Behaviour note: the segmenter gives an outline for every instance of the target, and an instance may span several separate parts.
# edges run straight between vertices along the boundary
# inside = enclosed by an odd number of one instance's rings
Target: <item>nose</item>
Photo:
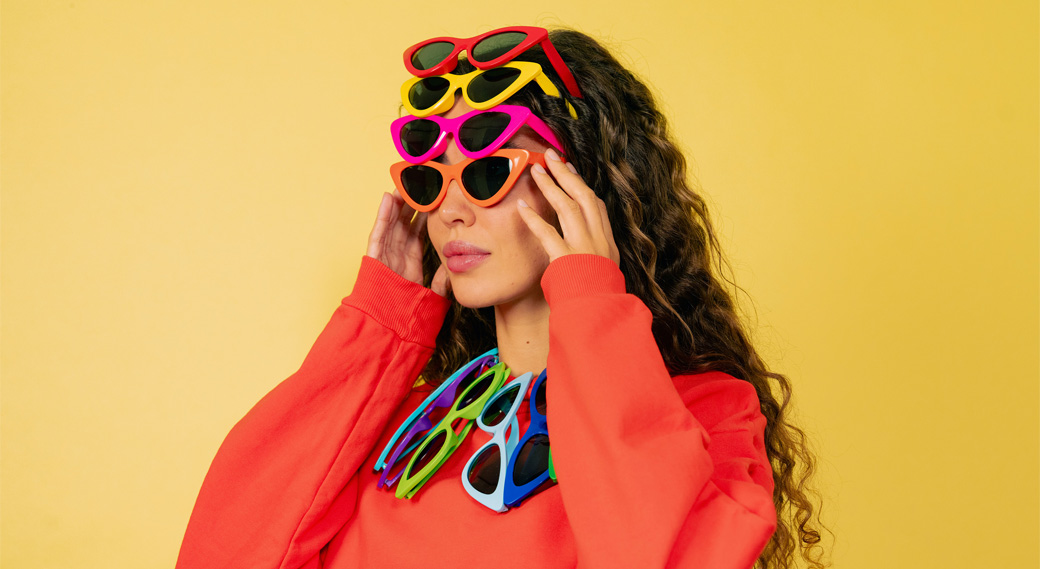
[[[457,179],[453,179],[449,184],[444,198],[435,212],[437,218],[446,225],[459,224],[466,226],[472,225],[475,220],[475,213],[473,208],[478,207],[468,200]],[[448,135],[449,142],[442,158],[446,164],[456,164],[465,160],[465,156],[459,151],[452,136]]]
[[[449,185],[443,200],[437,209],[436,216],[441,222],[448,226],[456,224],[460,224],[464,226],[469,226],[473,224],[475,220],[475,214],[474,209],[476,206],[464,195],[463,190],[459,185],[457,180],[452,180]]]

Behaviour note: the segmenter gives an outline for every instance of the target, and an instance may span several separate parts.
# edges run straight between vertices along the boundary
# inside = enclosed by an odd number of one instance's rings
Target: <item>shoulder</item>
[[[759,400],[754,385],[723,372],[712,371],[698,374],[678,375],[672,378],[677,391],[688,409],[692,412],[706,429],[710,431],[724,423],[735,418],[750,421],[755,421],[762,417]]]

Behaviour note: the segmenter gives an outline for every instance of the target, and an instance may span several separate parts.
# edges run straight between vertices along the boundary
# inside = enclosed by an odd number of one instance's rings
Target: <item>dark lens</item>
[[[496,395],[493,400],[489,402],[483,411],[483,423],[489,427],[493,427],[500,423],[505,417],[513,405],[519,390],[519,385],[514,384],[501,393]]]
[[[406,168],[401,172],[401,183],[404,189],[411,198],[420,205],[429,205],[435,200],[440,191],[443,181],[441,173],[432,167],[421,165],[414,165]]]
[[[479,492],[483,494],[492,494],[497,488],[500,474],[501,464],[501,453],[498,445],[492,445],[483,450],[474,461],[468,475],[468,479],[471,485]]]
[[[461,400],[455,409],[462,410],[468,407],[488,391],[493,382],[496,373],[492,371],[481,375],[475,384],[470,383],[473,386],[463,393]]]
[[[415,109],[424,110],[430,108],[440,100],[450,87],[450,81],[441,77],[428,77],[414,84],[411,88],[408,95],[409,102]]]
[[[446,434],[444,430],[439,430],[437,435],[431,440],[420,448],[415,465],[410,472],[412,476],[421,471],[438,453],[445,442],[446,438]]]
[[[509,158],[498,156],[490,156],[473,161],[464,168],[461,176],[463,185],[468,193],[478,200],[485,200],[489,199],[502,189],[512,169],[512,162]]]
[[[544,416],[546,412],[546,386],[547,380],[543,380],[540,384],[538,389],[534,395],[535,397],[535,409]]]
[[[472,79],[467,88],[467,93],[470,99],[477,103],[488,101],[506,90],[514,83],[520,74],[520,70],[510,67],[496,67],[496,68],[484,71]],[[435,100],[426,106],[432,106]]]
[[[416,119],[405,124],[401,130],[400,134],[401,144],[409,155],[414,156],[420,156],[430,150],[434,145],[440,133],[440,128],[438,124],[431,120],[425,119]]]
[[[510,115],[500,112],[486,112],[475,115],[463,123],[459,129],[458,137],[460,145],[470,151],[478,151],[489,147],[495,140],[499,138],[511,122]]]
[[[417,69],[424,70],[430,69],[445,60],[452,52],[454,48],[454,44],[447,42],[434,42],[424,46],[413,53],[411,60],[412,65]]]
[[[471,56],[475,61],[484,62],[493,60],[507,53],[515,48],[519,45],[527,38],[527,34],[522,32],[505,32],[498,34],[492,35],[473,46]]]
[[[514,483],[518,486],[522,486],[534,480],[548,470],[549,450],[549,437],[544,434],[538,434],[528,439],[520,449],[514,466],[513,475]]]

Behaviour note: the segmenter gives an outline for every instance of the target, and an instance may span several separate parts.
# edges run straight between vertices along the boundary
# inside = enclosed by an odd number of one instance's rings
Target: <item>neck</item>
[[[514,377],[529,371],[537,375],[546,367],[549,348],[549,332],[548,328],[549,308],[543,297],[540,303],[528,303],[512,305],[500,305],[495,307],[495,321],[499,355],[500,359],[510,367],[510,372]]]

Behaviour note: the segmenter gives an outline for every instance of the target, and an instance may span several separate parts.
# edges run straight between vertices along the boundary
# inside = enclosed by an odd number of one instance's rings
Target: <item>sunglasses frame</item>
[[[377,459],[373,471],[378,472],[387,467],[387,460],[395,445],[402,435],[409,432],[424,414],[428,416],[433,410],[432,406],[443,393],[461,380],[474,366],[478,367],[489,363],[493,365],[498,362],[498,351],[496,347],[466,363],[444,381],[412,412],[398,428],[388,442]],[[412,449],[407,449],[402,454],[406,454]],[[417,446],[418,442],[412,446]]]
[[[509,375],[509,369],[502,361],[485,371],[469,386],[462,392],[452,405],[447,415],[426,436],[424,441],[415,451],[403,470],[395,492],[397,498],[411,499],[429,479],[454,452],[466,437],[473,426],[473,420],[481,414],[486,403],[499,389]],[[479,386],[484,377],[492,375],[492,381],[484,392],[461,410],[458,406],[469,392]],[[443,442],[431,460],[424,466],[416,471],[417,462],[427,448],[443,432]],[[461,432],[457,432],[453,424],[458,418],[467,420]]]
[[[404,161],[393,164],[390,168],[390,173],[398,192],[408,205],[418,212],[428,212],[437,208],[443,200],[452,181],[456,181],[469,201],[480,207],[491,207],[503,199],[530,165],[538,164],[547,169],[544,154],[521,149],[499,149],[490,155],[479,159],[466,159],[451,165],[431,161],[420,164],[434,169],[441,173],[442,183],[437,197],[428,205],[419,204],[405,190],[402,180],[402,174],[407,168],[421,166]],[[494,195],[484,201],[473,196],[465,187],[461,178],[464,169],[477,160],[484,160],[491,157],[504,157],[511,160],[513,164],[508,177]]]
[[[509,26],[490,31],[470,38],[440,37],[429,39],[418,43],[406,49],[403,56],[405,66],[410,73],[418,77],[427,77],[449,73],[457,67],[458,59],[462,51],[466,51],[469,61],[479,69],[488,69],[500,66],[536,45],[541,47],[570,94],[577,98],[582,98],[582,94],[572,73],[552,43],[545,28],[526,26]],[[525,33],[527,37],[515,47],[498,57],[488,61],[477,60],[471,49],[481,42],[496,35],[511,32]],[[432,43],[451,43],[454,47],[444,60],[428,69],[418,69],[412,62],[413,54]]]
[[[489,399],[476,421],[478,427],[491,435],[491,439],[477,450],[470,458],[463,469],[461,477],[464,488],[476,501],[496,512],[503,512],[508,510],[504,500],[508,460],[519,442],[519,423],[516,415],[521,406],[534,377],[531,372],[527,372],[502,387],[494,396]],[[469,474],[473,469],[477,460],[486,450],[497,446],[500,456],[498,481],[494,491],[490,494],[481,493],[470,483]],[[485,414],[495,400],[506,396],[514,385],[517,386],[513,401],[508,411],[501,421],[494,426],[488,426],[484,420]]]
[[[450,133],[461,153],[468,158],[477,159],[491,155],[510,139],[526,124],[547,142],[562,154],[563,150],[559,141],[546,124],[527,107],[515,105],[498,105],[492,109],[484,110],[475,110],[454,118],[447,118],[435,115],[426,117],[406,116],[394,120],[391,125],[391,134],[399,155],[406,161],[415,164],[420,164],[438,156],[444,152],[448,145],[448,137]],[[468,120],[487,113],[500,113],[508,115],[509,122],[501,134],[487,147],[477,150],[471,150],[464,145],[459,135],[459,131]],[[434,143],[429,150],[417,156],[408,153],[402,141],[402,135],[410,124],[422,120],[436,123],[440,131]]]
[[[547,370],[543,370],[535,382],[530,394],[530,424],[510,456],[507,467],[504,494],[505,505],[510,508],[516,507],[539,487],[548,480],[556,480],[550,476],[550,467],[527,483],[522,485],[515,485],[513,473],[522,448],[532,438],[539,435],[544,435],[548,438],[547,420],[546,416],[537,410],[536,402],[538,390],[544,388],[547,377]],[[549,464],[552,464],[550,450]]]
[[[412,77],[403,83],[401,89],[402,103],[408,114],[421,118],[446,112],[454,106],[455,102],[454,92],[462,88],[462,97],[473,109],[484,110],[497,106],[517,92],[533,79],[547,95],[562,98],[558,89],[544,73],[540,65],[534,62],[512,61],[497,67],[517,69],[520,73],[511,85],[490,99],[479,103],[471,99],[468,92],[468,87],[472,79],[492,69],[479,69],[463,75],[445,74],[436,76],[449,82],[449,87],[436,103],[425,109],[417,109],[410,103],[409,93],[414,86],[431,77]],[[572,117],[577,118],[577,112],[569,102],[564,101]]]
[[[389,487],[396,483],[403,473],[403,469],[391,475],[392,467],[419,445],[412,441],[422,442],[431,431],[441,424],[434,425],[430,417],[435,409],[450,406],[455,402],[457,389],[462,380],[475,370],[478,370],[478,378],[488,369],[499,363],[497,349],[491,350],[469,362],[458,370],[443,383],[434,393],[427,397],[422,406],[410,415],[394,435],[377,461],[375,471],[383,470],[376,487]],[[384,461],[385,453],[395,441],[399,441],[389,459]],[[408,429],[403,437],[398,436],[409,425]],[[427,432],[423,436],[416,438],[420,433]]]

